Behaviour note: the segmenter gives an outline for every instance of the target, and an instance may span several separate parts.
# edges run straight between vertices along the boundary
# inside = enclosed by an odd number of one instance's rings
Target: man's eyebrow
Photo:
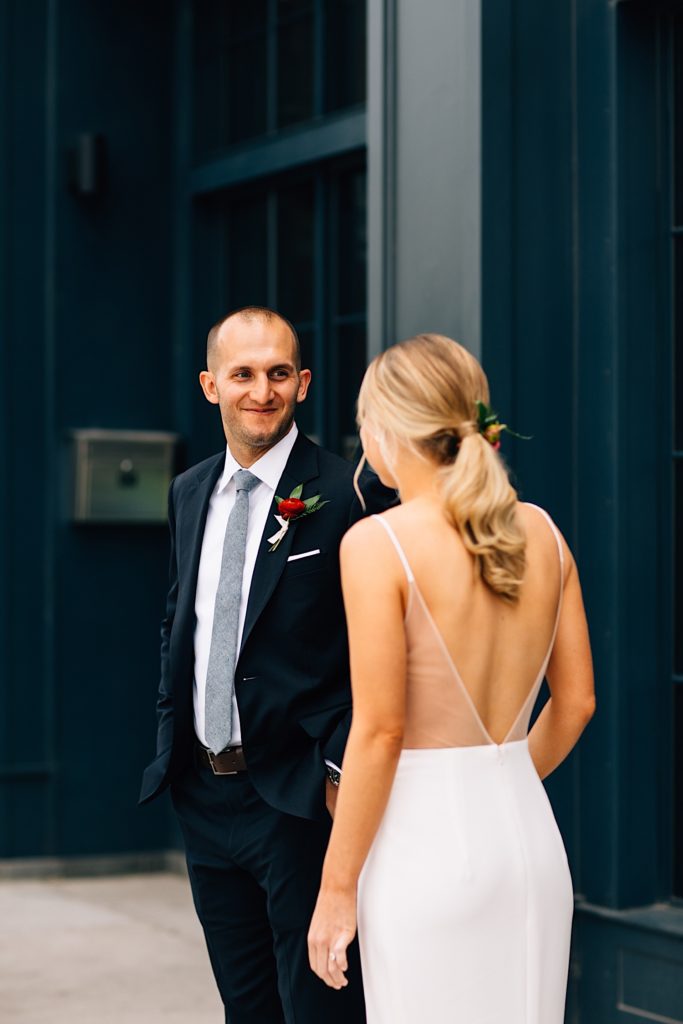
[[[290,371],[294,371],[294,364],[290,362],[280,362],[267,367],[267,372],[273,372],[274,370],[283,369]],[[236,365],[230,368],[229,373],[246,371],[252,373],[254,368],[245,364],[243,365]]]

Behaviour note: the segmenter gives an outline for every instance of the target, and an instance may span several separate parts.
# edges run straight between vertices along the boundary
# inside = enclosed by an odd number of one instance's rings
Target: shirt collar
[[[284,471],[288,459],[298,435],[298,428],[294,422],[289,432],[275,445],[249,467],[249,471],[274,491]],[[226,449],[226,456],[224,469],[218,484],[216,493],[220,493],[225,490],[235,474],[241,467],[232,454],[228,445]]]

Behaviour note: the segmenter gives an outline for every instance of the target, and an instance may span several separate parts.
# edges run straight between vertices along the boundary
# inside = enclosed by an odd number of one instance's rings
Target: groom
[[[279,313],[251,306],[226,316],[209,331],[206,370],[199,375],[204,396],[220,410],[228,448],[175,478],[168,493],[171,540],[170,585],[162,630],[157,755],[144,773],[140,801],[153,800],[168,784],[182,831],[195,906],[205,934],[211,963],[230,1024],[363,1024],[365,1013],[357,948],[351,948],[348,988],[335,992],[320,981],[308,967],[307,932],[317,895],[351,715],[347,639],[337,553],[343,534],[363,514],[352,486],[353,467],[297,433],[295,407],[305,400],[312,374],[301,366],[297,332]],[[378,511],[390,504],[386,491],[375,502]],[[275,502],[295,496],[282,508]]]

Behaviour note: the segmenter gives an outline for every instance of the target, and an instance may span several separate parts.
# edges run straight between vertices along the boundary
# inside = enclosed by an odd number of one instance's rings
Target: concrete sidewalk
[[[0,881],[0,1024],[181,1024],[222,1024],[225,1018],[210,969],[202,933],[195,916],[187,880],[175,873],[156,873],[103,878]]]

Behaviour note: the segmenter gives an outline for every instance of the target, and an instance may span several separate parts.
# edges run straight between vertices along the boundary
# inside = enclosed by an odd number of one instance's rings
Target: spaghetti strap
[[[532,503],[526,503],[541,513],[549,525],[555,538],[559,553],[560,571],[559,592],[555,622],[550,645],[546,659],[543,668],[543,675],[552,653],[559,624],[562,605],[564,586],[564,552],[560,534],[551,517],[543,508]]]
[[[551,656],[555,641],[559,624],[563,598],[564,586],[564,551],[561,537],[559,532],[550,515],[541,507],[536,505],[531,506],[535,508],[542,514],[548,523],[552,531],[556,541],[559,553],[560,571],[559,592],[555,622],[550,645],[543,671],[544,674]]]
[[[522,722],[525,736],[528,731],[528,723],[550,661],[554,647],[560,620],[562,606],[564,586],[564,553],[560,534],[551,517],[543,508],[532,503],[525,503],[539,511],[547,521],[553,533],[558,547],[560,568],[559,589],[556,612],[553,628],[549,645],[533,686],[527,698],[504,738],[503,743],[522,738],[518,733],[519,726]]]
[[[527,505],[534,508],[541,513],[548,523],[554,535],[558,548],[561,569],[564,570],[564,551],[559,531],[556,526],[551,517],[546,510],[539,506],[530,502],[526,502]]]
[[[392,542],[400,559],[406,574],[409,583],[413,584],[415,579],[409,563],[394,531],[387,521],[381,515],[372,515],[372,518],[379,522],[383,526]]]

